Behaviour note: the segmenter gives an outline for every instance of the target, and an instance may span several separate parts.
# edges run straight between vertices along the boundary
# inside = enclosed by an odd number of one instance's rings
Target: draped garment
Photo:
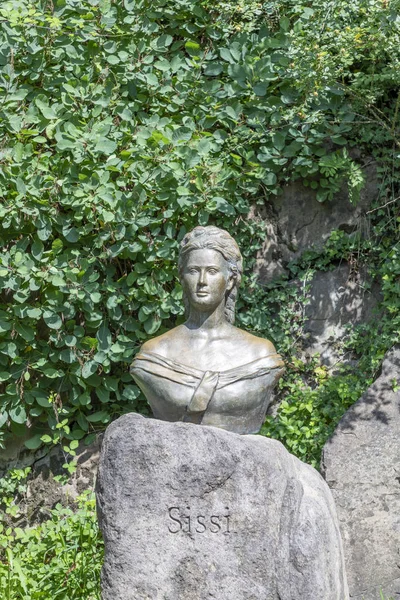
[[[188,398],[184,412],[180,420],[198,423],[202,423],[204,417],[209,410],[214,396],[221,390],[238,382],[263,378],[268,375],[269,386],[271,389],[283,371],[284,364],[279,354],[274,353],[237,367],[222,371],[214,371],[210,370],[204,371],[185,365],[180,362],[162,356],[153,352],[145,352],[141,351],[132,363],[131,372],[134,378],[147,396],[148,389],[149,375],[154,379],[154,386],[158,391],[167,387],[161,383],[171,381],[187,388]],[[147,379],[147,386],[143,384],[143,379]],[[152,406],[152,400],[148,397],[149,402]]]

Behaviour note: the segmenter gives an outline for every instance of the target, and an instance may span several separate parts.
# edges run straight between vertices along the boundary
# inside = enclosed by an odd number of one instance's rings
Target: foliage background
[[[290,367],[280,387],[283,401],[277,416],[268,419],[262,433],[280,438],[293,453],[317,466],[321,448],[342,414],[376,376],[385,351],[399,339],[400,262],[398,201],[399,183],[400,28],[398,0],[336,0],[262,2],[191,0],[82,0],[5,0],[0,6],[0,220],[1,259],[0,268],[0,428],[5,442],[8,435],[27,436],[27,448],[62,442],[72,459],[79,441],[94,434],[123,412],[148,410],[126,370],[142,341],[182,320],[181,290],[176,275],[176,256],[180,238],[196,224],[214,223],[229,230],[238,241],[245,257],[247,274],[238,309],[238,325],[273,340]],[[322,251],[311,250],[289,268],[288,277],[262,288],[252,274],[256,255],[265,237],[265,222],[248,218],[250,209],[264,204],[288,182],[298,180],[316,191],[319,202],[332,202],[344,182],[354,203],[363,185],[362,156],[376,160],[381,192],[371,217],[371,233],[368,239],[335,231]],[[382,319],[352,331],[347,345],[359,360],[357,367],[331,376],[316,360],[301,364],[296,340],[301,339],[308,278],[316,270],[332,268],[343,259],[366,265],[383,289]],[[303,298],[291,283],[294,278],[305,281]]]
[[[0,425],[18,435],[34,424],[28,448],[64,439],[74,442],[99,429],[124,411],[147,410],[126,369],[144,339],[175,324],[182,316],[181,293],[175,270],[177,247],[184,233],[197,223],[213,222],[230,230],[238,240],[247,261],[247,289],[242,296],[243,316],[238,324],[271,337],[287,356],[300,324],[292,321],[290,292],[279,286],[272,292],[256,288],[250,273],[264,234],[263,222],[246,219],[252,204],[263,203],[289,180],[297,179],[317,190],[318,201],[330,201],[345,179],[354,202],[363,183],[361,166],[351,159],[348,149],[355,145],[380,160],[383,196],[395,193],[398,158],[399,22],[395,3],[365,2],[331,4],[323,0],[311,4],[273,3],[146,2],[74,1],[44,2],[20,0],[1,4],[1,125],[3,133],[0,182],[1,242],[4,250],[1,261],[0,366],[2,405]],[[339,240],[330,261],[346,256],[362,242],[348,238]],[[272,311],[278,292],[282,309],[277,318]],[[397,247],[389,280],[398,273]],[[368,250],[381,257],[374,238]],[[385,338],[378,358],[390,343]],[[392,220],[387,234],[397,230]],[[310,460],[310,452],[296,452]],[[382,250],[390,251],[390,240]]]

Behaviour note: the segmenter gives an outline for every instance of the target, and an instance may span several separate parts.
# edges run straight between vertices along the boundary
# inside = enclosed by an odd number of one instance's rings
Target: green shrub
[[[100,600],[99,578],[103,555],[103,547],[98,528],[93,494],[86,493],[78,499],[78,509],[75,513],[69,508],[63,508],[59,505],[52,511],[49,519],[40,525],[23,529],[0,524],[0,584],[2,600]]]
[[[399,256],[394,244],[399,231],[394,212],[399,169],[398,108],[399,25],[393,3],[363,0],[352,3],[323,0],[301,4],[288,0],[277,3],[150,0],[115,2],[108,0],[58,0],[51,4],[37,0],[6,0],[0,6],[0,126],[2,137],[0,181],[0,242],[3,248],[0,266],[0,431],[20,435],[30,428],[29,448],[61,442],[73,457],[78,440],[104,428],[112,419],[127,411],[148,409],[126,370],[141,342],[182,320],[181,289],[176,276],[176,254],[181,237],[196,224],[214,223],[230,230],[241,246],[247,266],[238,324],[272,339],[291,365],[296,357],[296,342],[302,334],[301,322],[290,313],[294,295],[289,281],[276,285],[276,293],[257,285],[250,274],[266,234],[261,218],[248,218],[250,208],[280,193],[285,183],[297,179],[316,191],[318,200],[330,202],[345,181],[352,201],[356,201],[364,181],[360,162],[352,157],[352,146],[377,160],[383,208],[370,216],[377,233],[369,247],[359,246],[357,262],[367,261],[383,281],[386,296],[384,308],[392,320],[381,348],[387,349],[399,327],[398,288]],[[309,257],[307,269],[327,268],[350,255],[340,236],[325,255]],[[290,280],[300,275],[304,265],[294,265]],[[289,445],[293,450],[301,446],[301,438]],[[368,347],[360,336],[356,344]],[[281,299],[274,304],[268,295]],[[289,394],[289,404],[298,400]]]

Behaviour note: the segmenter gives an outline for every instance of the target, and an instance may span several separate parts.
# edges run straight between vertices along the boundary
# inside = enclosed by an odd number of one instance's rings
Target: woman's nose
[[[206,278],[206,271],[204,270],[200,270],[199,277],[199,285],[205,285],[207,283]]]

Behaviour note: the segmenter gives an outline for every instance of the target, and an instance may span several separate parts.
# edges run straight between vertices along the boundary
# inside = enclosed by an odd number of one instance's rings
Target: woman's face
[[[216,309],[220,305],[222,301],[225,303],[226,292],[232,289],[234,281],[230,270],[228,264],[220,252],[211,249],[210,248],[191,250],[186,258],[182,272],[182,285],[186,294],[190,306],[202,312]]]

